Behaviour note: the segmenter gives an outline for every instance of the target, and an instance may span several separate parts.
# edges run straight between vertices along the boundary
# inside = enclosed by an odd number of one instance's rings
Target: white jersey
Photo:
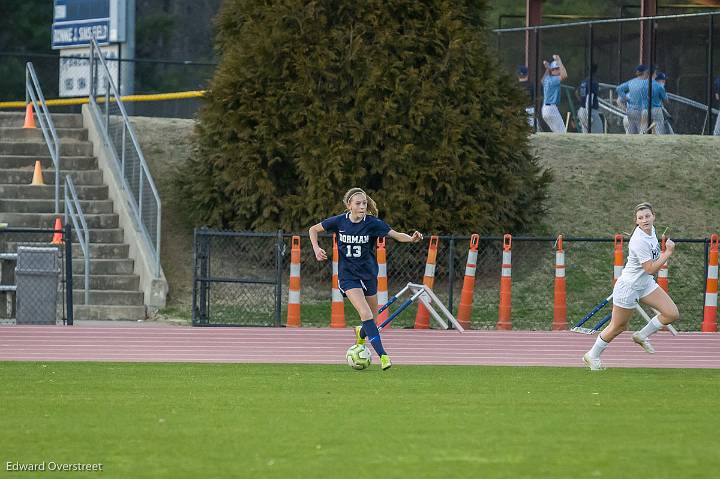
[[[630,239],[628,248],[629,250],[628,258],[619,280],[635,289],[644,289],[647,285],[647,280],[654,278],[645,272],[642,264],[650,260],[657,260],[660,255],[660,246],[656,236],[655,228],[653,227],[651,234],[647,235],[640,227],[636,227]]]

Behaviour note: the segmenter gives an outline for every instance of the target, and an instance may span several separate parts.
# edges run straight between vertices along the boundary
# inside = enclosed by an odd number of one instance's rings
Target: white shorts
[[[627,309],[635,309],[638,300],[650,294],[659,287],[658,285],[652,277],[648,276],[646,280],[641,282],[641,284],[629,284],[623,281],[622,278],[617,281],[613,289],[613,304],[616,306]]]
[[[552,132],[557,133],[565,133],[565,125],[563,121],[562,117],[556,105],[547,105],[547,104],[542,107],[542,116],[545,121],[550,128]]]

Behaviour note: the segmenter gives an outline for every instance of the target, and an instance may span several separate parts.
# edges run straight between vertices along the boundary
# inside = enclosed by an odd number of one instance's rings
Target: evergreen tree
[[[485,43],[484,0],[403,0],[250,0],[226,2],[216,20],[218,32],[216,47],[221,60],[199,118],[197,150],[180,177],[180,190],[191,202],[190,214],[196,222],[224,228],[264,230],[279,228],[296,231],[342,210],[341,195],[352,186],[363,187],[378,203],[381,217],[400,230],[412,227],[435,233],[526,231],[541,215],[550,173],[542,171],[528,149],[528,134],[523,97],[514,80],[502,72]]]

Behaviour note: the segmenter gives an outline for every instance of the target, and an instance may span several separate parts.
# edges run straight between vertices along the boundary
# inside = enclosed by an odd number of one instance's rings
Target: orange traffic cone
[[[718,241],[718,234],[711,234],[707,277],[703,321],[701,327],[701,332],[717,332],[717,307],[718,285],[718,258],[719,254]]]
[[[301,253],[299,236],[293,236],[291,242],[291,256],[290,275],[287,318],[286,327],[301,327],[300,289],[300,263]]]
[[[617,233],[614,237],[614,263],[612,284],[613,286],[620,277],[624,268],[623,247],[623,236]]]
[[[378,266],[378,272],[377,279],[378,283],[377,290],[377,294],[378,306],[381,307],[385,305],[389,299],[388,292],[387,264],[386,255],[386,246],[385,237],[377,238],[376,247],[376,255]],[[378,315],[377,314],[376,322],[379,326],[388,316],[388,309],[386,309]],[[392,323],[388,323],[385,328],[386,329],[390,328]]]
[[[510,234],[505,234],[503,238],[503,248],[501,272],[500,293],[499,319],[496,325],[496,329],[505,330],[512,330],[511,315],[511,287],[512,283],[511,272],[512,268],[511,253],[511,246],[512,238]]]
[[[333,246],[332,269],[332,291],[331,318],[330,327],[343,328],[346,326],[344,311],[344,300],[339,288],[338,277],[338,270],[339,254],[337,241],[335,233],[333,235]]]
[[[429,244],[428,253],[426,262],[425,273],[423,279],[423,284],[431,289],[433,288],[435,276],[437,249],[439,241],[439,236],[431,236]],[[430,312],[420,303],[417,310],[414,328],[419,329],[429,329],[429,320]]]
[[[465,273],[457,315],[458,322],[466,329],[471,328],[471,318],[473,299],[473,294],[475,283],[476,269],[478,252],[479,234],[472,234],[466,263]]]
[[[34,170],[33,178],[31,184],[32,185],[44,185],[43,177],[42,175],[41,164],[40,160],[36,160]]]
[[[26,112],[23,129],[24,128],[30,128],[35,129],[36,127],[35,123],[32,103],[28,103],[26,106]]]
[[[657,280],[657,284],[667,293],[669,290],[668,267],[667,262],[663,264],[658,272]],[[664,234],[661,239],[661,252],[665,252],[666,248],[666,237]]]
[[[62,223],[60,218],[58,217],[55,221],[54,229],[55,231],[52,239],[51,244],[58,245],[62,244]]]
[[[567,329],[567,305],[566,290],[565,267],[565,255],[563,247],[563,235],[558,235],[556,242],[557,247],[556,254],[555,272],[554,295],[554,313],[553,317],[552,330],[563,330]]]

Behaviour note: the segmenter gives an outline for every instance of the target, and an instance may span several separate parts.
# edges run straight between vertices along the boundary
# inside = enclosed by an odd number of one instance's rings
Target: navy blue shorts
[[[370,279],[339,279],[339,288],[342,294],[346,297],[345,291],[356,288],[359,288],[363,290],[365,296],[372,296],[377,294],[377,278],[372,278]]]

